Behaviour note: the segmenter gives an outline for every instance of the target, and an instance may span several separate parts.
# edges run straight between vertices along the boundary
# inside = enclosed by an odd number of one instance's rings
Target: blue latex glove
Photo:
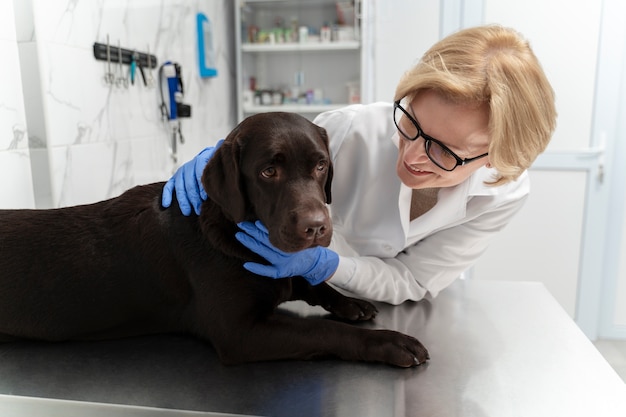
[[[173,191],[175,190],[181,212],[188,217],[191,213],[192,207],[196,214],[200,215],[200,209],[202,202],[208,198],[207,194],[202,185],[202,176],[205,166],[224,141],[223,139],[218,141],[215,147],[207,147],[202,151],[193,159],[182,165],[165,185],[163,190],[162,199],[162,206],[167,207],[171,206]]]
[[[319,246],[292,253],[283,252],[272,245],[269,241],[268,231],[259,220],[254,223],[248,222],[242,222],[237,225],[243,232],[236,233],[236,239],[252,251],[266,259],[272,265],[264,265],[252,262],[244,262],[244,268],[256,274],[272,278],[283,278],[297,276],[303,276],[312,286],[323,282],[332,276],[337,269],[339,262],[339,256],[332,250]]]

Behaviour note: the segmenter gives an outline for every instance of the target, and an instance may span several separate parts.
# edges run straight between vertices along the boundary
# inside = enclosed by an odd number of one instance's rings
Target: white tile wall
[[[23,96],[22,91],[17,38],[12,1],[2,1],[0,5],[0,54],[3,58],[0,68],[0,129],[0,208],[34,208],[34,197],[32,183],[31,171]]]
[[[192,118],[183,120],[183,131],[186,141],[178,146],[179,161],[185,162],[203,148],[216,142],[234,127],[234,64],[232,23],[233,3],[227,0],[169,0],[165,2],[124,2],[117,0],[105,0],[98,2],[68,2],[64,0],[32,0],[32,2],[3,2],[0,6],[0,51],[11,65],[3,69],[3,82],[0,87],[0,207],[56,207],[93,202],[115,196],[134,185],[167,179],[176,167],[170,156],[170,127],[160,119],[158,88],[145,88],[138,73],[135,85],[126,89],[108,85],[102,81],[108,65],[93,58],[93,42],[105,42],[108,34],[111,44],[145,52],[148,47],[161,63],[169,59],[182,65],[186,91],[184,102],[192,105]],[[196,12],[203,12],[213,21],[218,77],[204,80],[197,75]],[[113,64],[111,69],[118,75],[128,73],[128,66]],[[158,80],[158,68],[151,75]]]
[[[0,174],[3,178],[0,182],[0,208],[34,208],[34,200],[30,167],[29,151],[26,148],[21,150],[0,151]]]

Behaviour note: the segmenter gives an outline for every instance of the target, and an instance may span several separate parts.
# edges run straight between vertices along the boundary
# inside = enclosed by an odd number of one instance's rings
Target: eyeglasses
[[[410,141],[414,141],[421,136],[424,140],[425,152],[429,159],[440,168],[446,171],[453,171],[457,166],[461,166],[472,161],[485,157],[488,153],[483,154],[475,157],[463,159],[458,156],[440,141],[424,133],[418,122],[409,114],[405,108],[401,106],[401,99],[394,103],[394,112],[393,116],[395,125],[404,138]]]

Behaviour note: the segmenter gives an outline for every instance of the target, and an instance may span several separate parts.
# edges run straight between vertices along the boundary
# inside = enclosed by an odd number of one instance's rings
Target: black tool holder
[[[156,56],[135,50],[120,48],[121,52],[121,56],[122,64],[130,65],[132,61],[132,56],[134,55],[138,65],[151,69],[157,67],[157,60]],[[112,63],[118,63],[119,59],[118,47],[96,42],[93,45],[94,56],[96,60],[108,61]],[[109,51],[107,55],[107,47]]]

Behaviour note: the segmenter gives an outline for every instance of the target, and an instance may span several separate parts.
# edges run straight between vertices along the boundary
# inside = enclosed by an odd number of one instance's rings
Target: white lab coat
[[[411,189],[402,184],[396,173],[399,138],[392,119],[392,103],[376,103],[368,105],[356,105],[320,114],[313,122],[327,129],[334,169],[331,209],[334,233],[330,248],[340,255],[339,267],[329,283],[362,297],[394,304],[435,296],[469,268],[485,250],[491,238],[505,226],[524,203],[529,191],[529,179],[525,172],[517,181],[496,187],[484,185],[494,176],[494,169],[482,167],[460,185],[440,189],[436,206],[413,221],[409,220]]]

